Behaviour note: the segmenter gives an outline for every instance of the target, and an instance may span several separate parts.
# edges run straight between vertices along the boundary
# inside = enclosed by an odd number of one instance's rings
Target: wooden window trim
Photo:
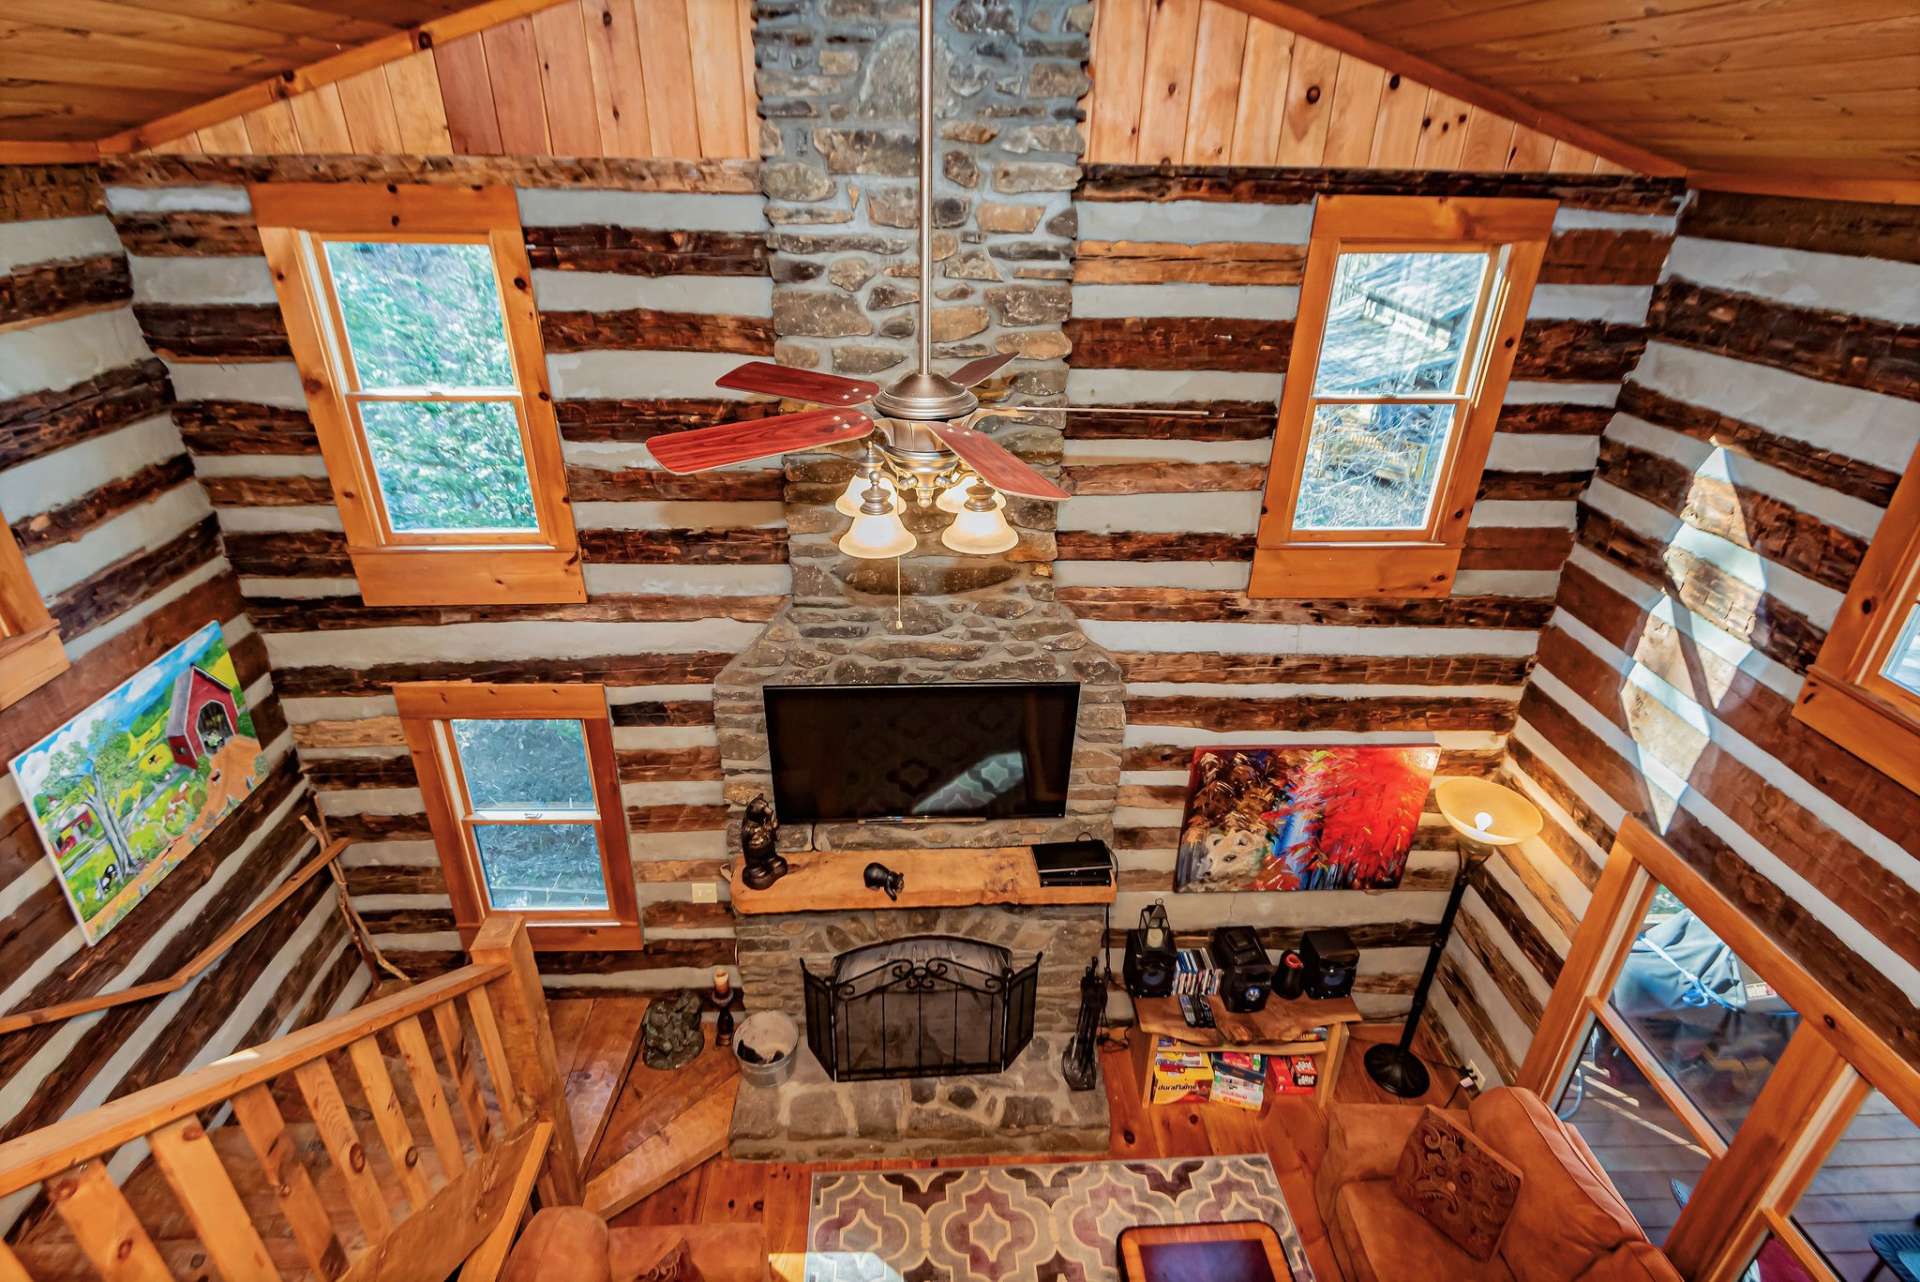
[[[363,600],[370,605],[437,605],[578,603],[586,600],[579,552],[517,199],[511,188],[376,184],[273,183],[250,186],[255,216],[324,459]],[[338,309],[315,247],[322,240],[342,237],[373,240],[485,243],[492,250],[517,388],[514,398],[539,528],[537,535],[395,534],[388,529],[370,452],[353,417]]]
[[[1920,792],[1920,698],[1879,674],[1914,600],[1920,597],[1920,450],[1915,450],[1795,703],[1794,716],[1908,788]]]
[[[1556,1097],[1593,1022],[1605,1005],[1657,883],[1669,890],[1800,1014],[1800,1024],[1743,1125],[1702,1178],[1663,1247],[1681,1273],[1700,1282],[1733,1282],[1770,1230],[1804,1261],[1807,1245],[1790,1223],[1789,1213],[1850,1121],[1866,1091],[1877,1088],[1908,1117],[1920,1119],[1920,1069],[1916,1069],[1645,824],[1629,815],[1622,826],[1515,1083],[1548,1098]],[[1819,1278],[1833,1277],[1823,1266],[1812,1271]]]
[[[606,910],[513,911],[525,919],[536,948],[547,951],[582,950],[638,950],[643,943],[610,716],[604,690],[601,685],[487,684],[464,682],[422,682],[393,686],[401,726],[417,775],[462,942],[468,947],[493,910],[487,901],[484,880],[467,822],[456,799],[463,796],[458,755],[450,742],[447,723],[453,720],[548,718],[583,722],[598,815],[596,827],[609,906]]]
[[[1557,207],[1556,201],[1495,198],[1332,196],[1317,200],[1258,532],[1248,595],[1255,598],[1372,597],[1434,597],[1451,592],[1468,525]],[[1294,530],[1294,514],[1306,453],[1315,379],[1337,260],[1343,250],[1448,251],[1485,248],[1502,260],[1500,273],[1484,282],[1474,348],[1467,355],[1456,428],[1450,433],[1426,530],[1302,534]]]
[[[69,662],[59,630],[33,582],[22,552],[4,518],[0,518],[0,708],[10,706],[66,671]]]

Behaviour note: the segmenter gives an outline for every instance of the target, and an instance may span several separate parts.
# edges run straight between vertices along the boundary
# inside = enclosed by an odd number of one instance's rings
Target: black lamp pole
[[[1364,1057],[1365,1068],[1376,1084],[1400,1098],[1416,1098],[1425,1094],[1430,1087],[1430,1075],[1425,1065],[1413,1052],[1412,1047],[1445,946],[1450,936],[1466,888],[1468,868],[1483,861],[1491,852],[1484,847],[1476,848],[1463,840],[1458,872],[1451,888],[1435,941],[1431,947],[1398,1044],[1378,1044],[1368,1049]]]

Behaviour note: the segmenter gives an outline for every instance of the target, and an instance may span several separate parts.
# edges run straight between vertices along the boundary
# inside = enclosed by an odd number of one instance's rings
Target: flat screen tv
[[[982,684],[870,686],[767,686],[764,691],[776,814],[782,823],[841,822],[864,820],[981,820],[1064,816],[1079,692],[1076,683]]]

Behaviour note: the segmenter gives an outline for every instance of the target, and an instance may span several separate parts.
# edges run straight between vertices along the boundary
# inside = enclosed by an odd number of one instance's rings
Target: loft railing
[[[143,1140],[199,1243],[225,1282],[275,1282],[307,1274],[331,1282],[440,1282],[458,1268],[463,1282],[490,1282],[502,1265],[526,1200],[536,1183],[546,1206],[581,1202],[579,1165],[537,971],[522,918],[507,915],[484,924],[470,951],[473,964],[0,1145],[0,1199],[42,1183],[49,1205],[101,1278],[172,1278],[166,1258],[106,1166],[120,1146]],[[295,1240],[304,1268],[282,1274],[261,1231],[271,1217]],[[31,1235],[16,1252],[0,1244],[0,1282],[36,1282]],[[271,1211],[251,1211],[239,1188],[260,1189],[260,1180],[234,1169],[243,1161],[257,1166]],[[343,1233],[321,1192],[348,1203],[357,1233]],[[240,1135],[214,1125],[230,1108]],[[377,1162],[368,1128],[377,1136],[385,1161]],[[412,1104],[396,1090],[395,1062]]]

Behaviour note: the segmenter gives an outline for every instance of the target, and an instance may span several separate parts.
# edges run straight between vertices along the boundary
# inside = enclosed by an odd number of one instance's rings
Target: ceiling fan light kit
[[[965,506],[942,534],[941,541],[949,549],[963,554],[990,555],[1006,552],[1016,545],[1019,537],[1006,521],[1002,509],[1005,503],[985,483],[976,481],[969,491]]]
[[[897,505],[875,480],[866,491],[858,514],[846,534],[837,541],[837,546],[846,555],[860,559],[887,559],[904,555],[918,546],[915,537],[903,524],[898,514]]]

